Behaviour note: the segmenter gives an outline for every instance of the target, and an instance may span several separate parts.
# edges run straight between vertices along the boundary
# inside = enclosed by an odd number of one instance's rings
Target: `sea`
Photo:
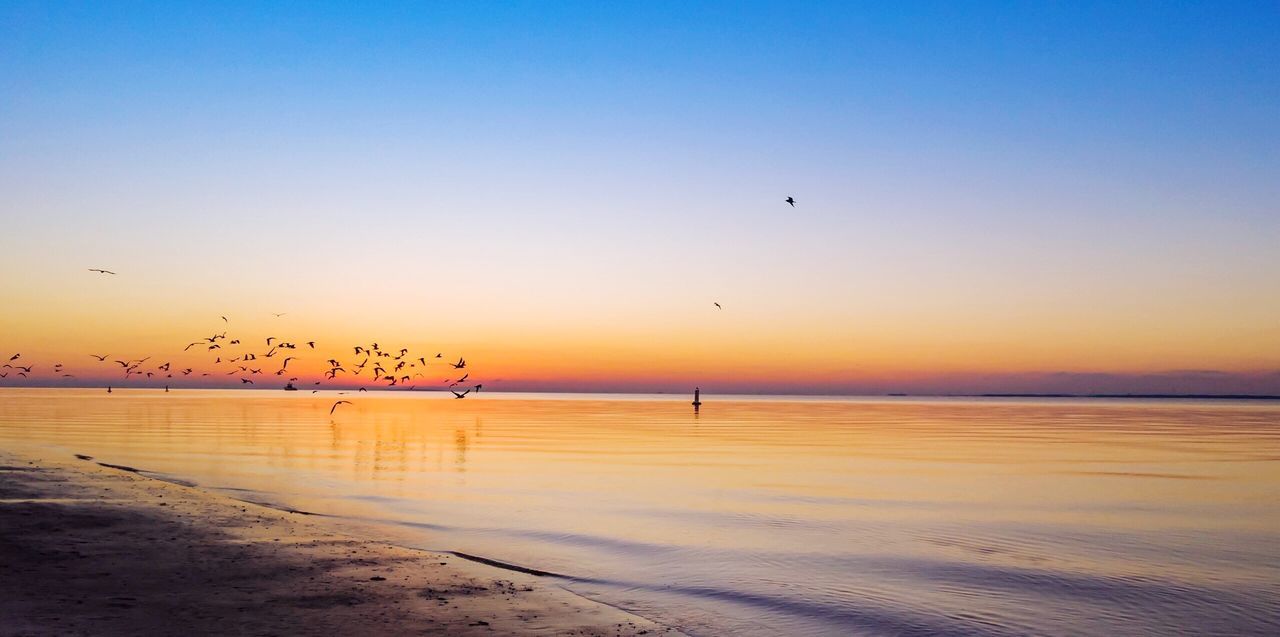
[[[344,531],[539,573],[549,583],[698,635],[1280,635],[1280,402],[1185,400],[742,396],[704,395],[696,412],[689,396],[483,393],[461,400],[434,392],[286,392],[262,390],[0,389],[0,447],[72,458],[77,453],[250,502],[317,514]]]

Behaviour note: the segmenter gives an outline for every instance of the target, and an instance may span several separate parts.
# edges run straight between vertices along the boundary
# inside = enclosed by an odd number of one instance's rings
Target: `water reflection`
[[[694,415],[684,399],[489,396],[460,402],[421,394],[364,395],[330,420],[331,395],[295,396],[259,392],[85,393],[66,390],[0,391],[0,440],[7,444],[53,444],[91,455],[350,519],[377,521],[379,531],[408,544],[458,550],[571,575],[573,587],[706,634],[741,633],[1164,634],[1183,631],[1276,634],[1280,594],[1280,406],[1262,404],[1114,401],[713,400]]]

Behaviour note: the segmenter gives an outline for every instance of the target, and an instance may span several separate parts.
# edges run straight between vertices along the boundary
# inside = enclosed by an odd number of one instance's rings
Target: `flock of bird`
[[[188,343],[182,352],[195,348],[213,358],[209,371],[198,371],[193,367],[174,368],[171,362],[153,365],[151,356],[135,359],[114,359],[108,354],[89,354],[101,365],[119,365],[125,382],[134,377],[153,379],[157,377],[168,379],[196,375],[204,377],[220,374],[238,377],[242,385],[253,385],[265,375],[285,377],[289,374],[289,363],[300,358],[291,354],[300,349],[298,343],[273,336],[266,337],[261,347],[228,336],[226,330]],[[352,353],[346,362],[332,357],[325,361],[328,367],[321,380],[314,381],[314,386],[321,387],[326,382],[336,382],[341,377],[387,387],[415,390],[419,379],[426,384],[440,375],[428,366],[439,361],[451,372],[440,383],[458,399],[482,391],[483,383],[466,384],[471,377],[465,358],[460,356],[456,362],[444,359],[443,353],[417,355],[406,348],[383,348],[376,342],[351,346]],[[35,366],[21,359],[21,353],[14,353],[0,369],[0,378],[30,378]],[[51,369],[60,378],[75,378],[62,363],[55,363]],[[99,268],[88,268],[92,273],[115,276],[117,272]],[[353,403],[339,399],[329,408],[331,416],[340,405]],[[315,350],[317,341],[300,341],[310,351]],[[789,195],[784,202],[795,208],[796,200]],[[299,377],[287,376],[289,389]],[[270,368],[278,356],[279,370]],[[277,320],[288,313],[271,313]],[[231,323],[226,316],[220,316],[225,325]],[[718,301],[712,303],[719,310],[724,309]],[[357,391],[367,391],[362,384]]]
[[[301,359],[300,352],[315,352],[317,343],[313,340],[295,341],[269,336],[260,342],[229,336],[225,330],[190,342],[181,351],[188,352],[194,349],[208,359],[204,365],[185,367],[176,366],[170,361],[159,363],[150,356],[139,358],[113,357],[109,354],[87,354],[96,364],[110,369],[116,365],[124,383],[134,379],[177,379],[189,377],[234,376],[244,385],[253,385],[272,376],[286,379],[290,389],[300,377],[291,375],[290,363]],[[415,391],[420,383],[434,385],[444,369],[449,376],[438,382],[458,400],[481,391],[485,385],[474,382],[465,357],[459,356],[456,362],[445,358],[443,352],[417,354],[408,348],[385,348],[376,342],[351,346],[351,355],[345,361],[334,358],[328,358],[321,379],[314,381],[312,393],[318,392],[327,382],[359,383],[358,391],[366,391],[369,384]],[[23,359],[21,353],[13,353],[0,369],[0,378],[29,378],[36,366]],[[61,362],[52,365],[53,373],[62,378],[74,378]],[[341,405],[351,401],[340,400],[331,407],[330,415]],[[231,323],[226,316],[221,316],[224,325]],[[108,271],[94,269],[93,272],[115,274]],[[281,318],[286,313],[275,313],[274,318]]]

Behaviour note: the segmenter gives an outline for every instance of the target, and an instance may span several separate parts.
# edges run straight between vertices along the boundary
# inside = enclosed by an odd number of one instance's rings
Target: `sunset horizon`
[[[812,637],[1280,635],[1280,3],[933,1],[358,2],[110,2],[0,1],[0,598],[0,636],[442,635],[466,637]]]

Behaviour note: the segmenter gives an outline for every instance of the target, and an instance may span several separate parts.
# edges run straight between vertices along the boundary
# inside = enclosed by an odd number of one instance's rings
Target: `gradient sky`
[[[36,362],[60,361],[93,379],[86,352],[166,358],[231,318],[237,335],[319,341],[325,354],[301,365],[314,374],[328,355],[371,340],[467,355],[483,379],[505,389],[671,390],[837,392],[931,391],[1280,392],[1280,3],[1187,3],[576,3],[0,3],[0,349]],[[91,275],[90,266],[118,271],[118,277]]]

